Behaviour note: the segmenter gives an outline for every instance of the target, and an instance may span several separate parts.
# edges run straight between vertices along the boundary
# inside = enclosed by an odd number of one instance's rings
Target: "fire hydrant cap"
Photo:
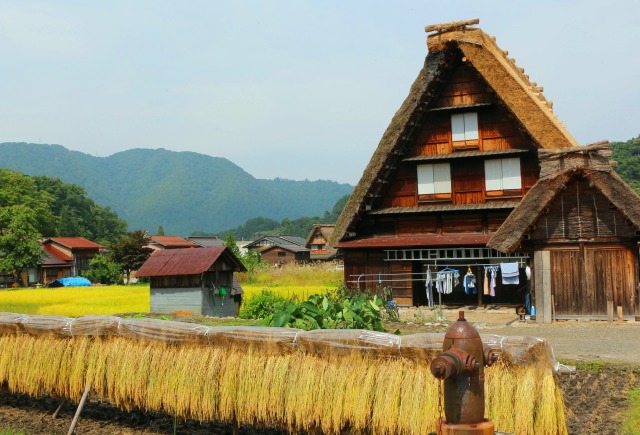
[[[445,335],[445,340],[446,338],[453,339],[465,339],[480,338],[480,336],[476,329],[464,318],[464,311],[459,311],[459,318],[457,321],[450,325]]]

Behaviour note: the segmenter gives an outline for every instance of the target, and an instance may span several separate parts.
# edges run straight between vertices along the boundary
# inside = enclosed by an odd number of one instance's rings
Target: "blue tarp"
[[[49,283],[48,287],[55,287],[70,286],[74,287],[79,286],[90,286],[91,282],[87,279],[82,277],[70,277],[66,278],[59,278]]]

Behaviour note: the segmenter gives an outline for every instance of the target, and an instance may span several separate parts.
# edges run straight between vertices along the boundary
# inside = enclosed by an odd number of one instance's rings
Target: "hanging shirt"
[[[476,283],[476,278],[474,274],[470,272],[469,272],[464,276],[463,281],[463,283],[466,295],[467,294],[477,294]]]
[[[431,273],[429,268],[427,268],[426,273],[425,287],[426,291],[427,304],[430,308],[434,306],[432,286]]]

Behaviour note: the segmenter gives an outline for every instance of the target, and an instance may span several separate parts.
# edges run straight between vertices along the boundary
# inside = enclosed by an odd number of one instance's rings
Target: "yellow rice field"
[[[29,314],[51,314],[75,317],[91,314],[107,315],[126,312],[148,312],[150,308],[150,294],[148,286],[96,286],[94,287],[69,287],[33,289],[7,290],[0,291],[0,312],[11,312]]]
[[[262,290],[268,290],[275,294],[289,299],[295,296],[300,300],[306,300],[311,294],[324,294],[335,290],[337,286],[309,285],[286,285],[282,286],[276,285],[252,284],[242,284],[242,287],[245,293],[245,300],[255,295],[260,294]]]

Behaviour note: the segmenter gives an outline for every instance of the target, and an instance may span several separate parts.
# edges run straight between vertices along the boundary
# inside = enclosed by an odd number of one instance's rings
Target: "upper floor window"
[[[522,187],[522,183],[520,165],[520,158],[507,158],[503,159],[484,160],[485,170],[485,184],[487,195],[503,195],[506,190],[514,190],[521,191]]]
[[[452,140],[454,149],[459,148],[477,148],[478,146],[479,133],[477,112],[469,112],[465,113],[456,113],[451,115]]]
[[[451,186],[450,163],[439,163],[437,164],[423,164],[417,166],[418,195],[428,195],[427,199],[445,199],[451,197]]]

